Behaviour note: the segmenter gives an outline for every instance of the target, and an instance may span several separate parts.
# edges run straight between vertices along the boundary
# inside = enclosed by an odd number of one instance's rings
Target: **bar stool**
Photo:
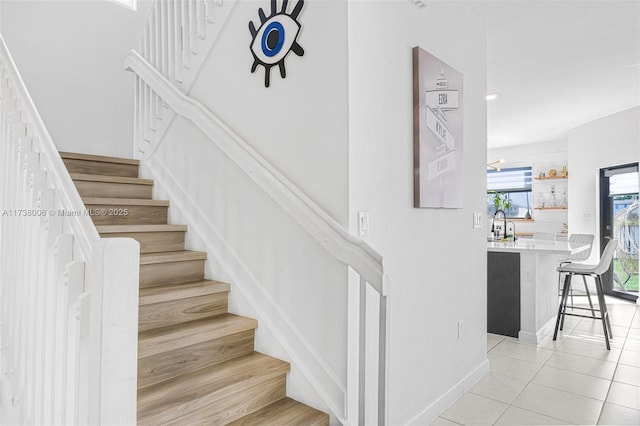
[[[567,303],[572,275],[590,276],[595,278],[597,297],[598,297],[599,309],[591,309],[587,308],[573,307],[575,309],[579,309],[590,310],[600,312],[600,316],[594,318],[602,321],[605,340],[607,349],[610,350],[609,338],[613,338],[611,328],[609,317],[605,301],[601,275],[609,269],[617,246],[617,239],[611,239],[607,244],[597,265],[590,265],[571,263],[560,266],[556,271],[566,274],[554,332],[553,339],[555,341],[559,330],[564,321],[565,316],[572,316],[593,318],[589,316],[576,314],[567,312]]]
[[[581,245],[589,245],[589,248],[573,255],[560,261],[560,267],[570,263],[578,262],[586,260],[590,257],[593,245],[594,235],[592,234],[571,234],[568,239],[569,243],[573,243]],[[588,288],[585,275],[582,275],[583,282],[590,307],[592,311],[592,317],[596,317],[593,309],[593,305]],[[558,272],[558,292],[559,296],[562,296],[562,278],[563,272]],[[570,283],[570,289],[571,305],[574,305],[573,290]]]

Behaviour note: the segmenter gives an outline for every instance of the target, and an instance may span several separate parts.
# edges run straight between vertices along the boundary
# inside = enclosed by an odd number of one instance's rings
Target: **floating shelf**
[[[535,210],[567,210],[567,207],[544,207],[542,208],[535,208]]]
[[[536,177],[533,179],[538,180],[553,180],[564,179],[568,179],[568,176],[555,176],[551,177]]]

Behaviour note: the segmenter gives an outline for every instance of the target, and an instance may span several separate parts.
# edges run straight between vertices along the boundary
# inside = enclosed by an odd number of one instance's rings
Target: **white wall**
[[[566,165],[568,156],[566,139],[557,141],[545,142],[489,149],[487,153],[488,163],[502,158],[506,161],[499,166],[504,169],[514,167],[522,167],[531,166],[535,175],[539,171],[547,171],[552,167],[560,171],[561,165]],[[550,185],[555,185],[559,195],[562,190],[567,189],[568,181],[539,181],[533,180],[533,189],[531,214],[534,222],[516,222],[516,233],[546,232],[560,232],[564,223],[568,222],[568,210],[535,210],[536,192],[550,192]]]
[[[189,93],[207,106],[250,144],[273,165],[309,195],[337,221],[346,227],[348,203],[348,141],[346,11],[346,2],[332,0],[317,2],[306,2],[299,17],[303,27],[297,41],[305,50],[304,56],[299,57],[292,53],[286,59],[287,78],[282,79],[276,66],[271,71],[271,84],[269,88],[264,87],[264,69],[260,65],[254,75],[250,71],[253,61],[249,46],[251,39],[248,27],[249,21],[259,22],[258,7],[269,9],[268,2],[251,0],[238,2],[232,17],[225,25],[223,36],[214,47]],[[289,2],[289,13],[296,3]],[[331,31],[327,26],[331,21]]]
[[[126,52],[137,45],[138,36],[150,3],[146,0],[138,2],[138,12],[106,0],[84,1],[28,1],[2,0],[2,33],[26,84],[59,150],[132,157],[133,109],[133,76],[123,70],[123,60]]]
[[[356,1],[349,3],[350,222],[353,233],[358,211],[368,211],[370,215],[370,235],[364,239],[383,254],[385,267],[391,281],[389,361],[389,424],[428,424],[471,383],[486,370],[486,228],[472,230],[473,212],[486,212],[486,36],[484,28],[465,7],[455,2],[427,2],[427,8],[419,9],[407,1]],[[420,46],[464,74],[464,209],[413,209],[413,155],[412,50],[413,46]],[[457,337],[457,323],[464,320],[464,332],[461,341]]]
[[[590,260],[595,263],[599,258],[600,251],[599,202],[599,170],[602,168],[640,161],[640,107],[636,107],[591,122],[572,129],[568,132],[569,172],[569,201],[570,205],[569,216],[569,228],[572,232],[596,234],[595,243]]]

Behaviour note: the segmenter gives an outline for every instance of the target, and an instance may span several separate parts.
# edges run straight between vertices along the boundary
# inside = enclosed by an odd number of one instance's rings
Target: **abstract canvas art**
[[[455,69],[420,47],[413,47],[413,95],[414,129],[414,207],[433,208],[463,208],[463,75]]]

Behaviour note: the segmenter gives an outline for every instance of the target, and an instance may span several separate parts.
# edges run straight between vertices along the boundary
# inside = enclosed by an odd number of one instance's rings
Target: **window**
[[[531,213],[532,175],[532,167],[520,167],[518,168],[508,168],[498,171],[492,170],[487,172],[487,211],[489,216],[493,216],[496,210],[494,200],[497,192],[502,198],[506,197],[510,201],[511,205],[505,212],[508,218],[525,218]]]

